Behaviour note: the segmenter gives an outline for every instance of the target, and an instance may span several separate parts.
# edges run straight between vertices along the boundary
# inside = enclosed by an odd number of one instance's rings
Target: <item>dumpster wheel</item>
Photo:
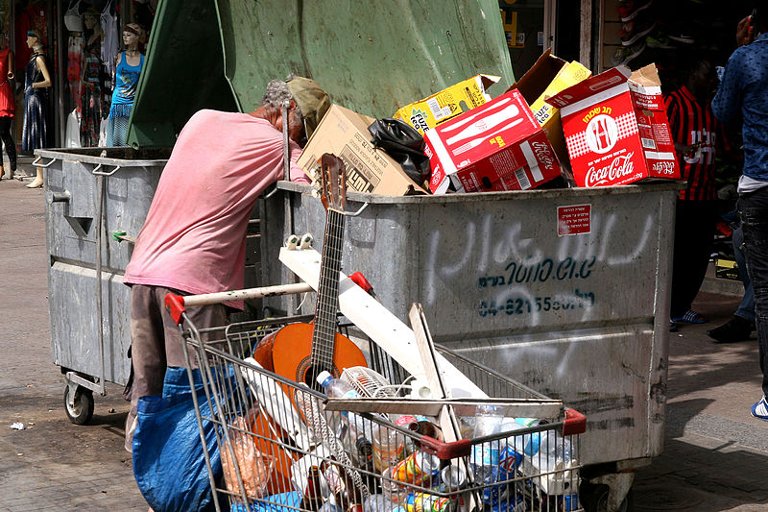
[[[71,422],[78,425],[85,425],[91,420],[94,410],[94,401],[92,391],[82,386],[75,386],[67,385],[65,388],[64,399],[64,403],[66,414]]]
[[[583,482],[579,490],[579,494],[580,502],[586,512],[608,512],[608,502],[609,486],[601,484],[596,485],[587,482]],[[633,512],[634,506],[632,496],[632,491],[630,490],[615,512]]]

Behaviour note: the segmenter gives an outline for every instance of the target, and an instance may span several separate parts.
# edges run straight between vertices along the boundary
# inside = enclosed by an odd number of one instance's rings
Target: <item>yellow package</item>
[[[540,126],[543,126],[550,120],[557,110],[557,108],[545,102],[545,100],[555,95],[563,90],[580,82],[591,76],[591,71],[580,63],[575,60],[563,66],[541,95],[531,104],[531,109]]]
[[[499,76],[483,75],[478,75],[458,83],[428,97],[400,108],[392,117],[406,121],[423,135],[425,131],[462,113],[490,101],[491,97],[486,93],[486,89],[500,80]]]

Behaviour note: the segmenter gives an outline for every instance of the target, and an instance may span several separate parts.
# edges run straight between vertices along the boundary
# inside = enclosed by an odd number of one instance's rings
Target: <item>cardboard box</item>
[[[432,170],[430,189],[434,194],[446,193],[451,182],[458,191],[471,192],[513,190],[524,190],[540,186],[560,175],[560,165],[548,140],[520,92],[516,90],[511,90],[488,103],[461,115],[426,132],[426,151]]]
[[[427,192],[409,178],[398,163],[391,158],[383,151],[375,148],[371,142],[371,136],[367,129],[374,119],[337,105],[332,105],[323,118],[305,147],[298,161],[298,165],[311,177],[313,169],[319,166],[318,161],[324,153],[331,153],[341,158],[345,162],[348,190],[393,196]]]
[[[499,81],[500,77],[480,74],[451,86],[433,95],[398,109],[392,117],[401,119],[413,126],[423,135],[428,130],[471,109],[482,105],[491,100],[491,96],[486,93],[486,89]]]
[[[577,84],[591,76],[591,71],[580,63],[576,61],[569,62],[551,54],[551,50],[547,49],[534,64],[510,89],[518,89],[530,106],[534,115],[550,141],[560,161],[563,175],[571,185],[575,184],[572,175],[558,108],[545,101],[567,88]]]
[[[565,90],[546,101],[561,109],[562,124],[576,186],[592,187],[627,184],[650,178],[679,179],[680,171],[661,93],[660,82],[655,66],[651,64],[633,73],[625,66],[610,69]]]

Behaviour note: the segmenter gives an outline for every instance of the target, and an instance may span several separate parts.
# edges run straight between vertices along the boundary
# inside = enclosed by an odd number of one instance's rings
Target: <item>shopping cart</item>
[[[405,397],[409,375],[376,345],[358,337],[373,373],[364,369],[363,375],[374,375],[391,384],[381,398],[336,399],[265,369],[250,357],[257,343],[289,322],[306,321],[312,317],[300,316],[236,323],[222,327],[199,329],[187,317],[183,308],[196,298],[172,296],[174,316],[182,329],[190,383],[201,382],[203,391],[193,397],[216,509],[239,511],[345,511],[349,510],[427,512],[485,510],[512,512],[581,511],[578,500],[579,470],[578,456],[579,436],[585,429],[586,417],[569,408],[466,358],[437,346],[442,355],[488,395],[488,399],[414,400]],[[440,441],[439,429],[431,420],[449,403],[459,420],[464,439],[449,443]],[[479,421],[494,421],[494,434],[473,437]],[[216,446],[206,446],[204,431],[214,427]]]

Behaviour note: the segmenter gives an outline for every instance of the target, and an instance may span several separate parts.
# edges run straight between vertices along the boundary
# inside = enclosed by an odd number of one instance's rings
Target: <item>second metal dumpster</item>
[[[343,265],[345,272],[361,271],[374,286],[378,299],[405,323],[410,303],[422,302],[435,341],[546,394],[560,398],[587,415],[590,423],[582,441],[581,460],[599,473],[616,474],[646,464],[662,451],[668,346],[668,285],[670,280],[676,183],[594,189],[573,189],[416,197],[387,197],[349,193],[347,201],[350,212],[366,206],[358,216],[347,221],[344,234]],[[324,213],[322,204],[299,185],[283,183],[292,202],[293,231],[297,234],[312,233],[318,245],[322,243]],[[266,282],[289,282],[290,275],[275,259],[283,236],[283,201],[269,201],[265,224],[270,228],[263,258],[268,262]],[[622,484],[624,495],[631,484],[631,471]]]

